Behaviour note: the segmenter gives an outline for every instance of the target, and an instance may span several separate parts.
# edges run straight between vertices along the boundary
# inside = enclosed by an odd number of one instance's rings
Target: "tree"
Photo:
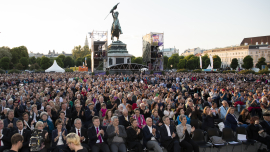
[[[261,57],[260,59],[259,57],[258,63],[257,61],[256,67],[260,69],[261,70],[262,69],[262,65],[267,65],[265,61],[267,60],[263,57]]]
[[[36,63],[35,63],[30,66],[30,70],[39,69],[41,67]]]
[[[42,56],[40,63],[42,69],[44,69],[44,70],[49,68],[52,64],[50,63],[50,59],[48,57]]]
[[[21,64],[23,63],[17,63],[15,67],[16,69],[21,70],[25,69],[25,67]]]
[[[62,68],[64,68],[64,64],[61,58],[57,57],[56,60],[57,64]]]
[[[62,54],[57,57],[58,59],[59,57],[64,64],[65,59],[65,55]]]
[[[208,54],[206,54],[200,58],[202,58],[202,68],[205,69],[207,68],[210,62],[210,60],[208,56]],[[209,63],[205,61],[208,60],[209,60]],[[207,63],[208,63],[208,64],[207,65]]]
[[[40,67],[41,58],[39,56],[36,60],[36,62]]]
[[[33,56],[29,58],[29,64],[33,64],[37,62],[36,61],[37,59]]]
[[[91,54],[89,54],[85,56],[86,58],[86,64],[87,62],[86,66],[89,68],[91,68]]]
[[[221,59],[218,55],[214,55],[213,58],[213,68],[216,69],[217,69],[221,67]]]
[[[237,58],[233,58],[231,63],[230,66],[231,68],[235,70],[238,66],[238,59]]]
[[[197,60],[194,58],[192,58],[188,60],[186,64],[187,69],[192,70],[196,68]]]
[[[8,57],[3,57],[0,61],[0,63],[1,67],[5,70],[9,69],[10,58]]]
[[[249,55],[248,55],[244,57],[242,67],[246,69],[251,69],[253,66],[253,58]]]
[[[132,63],[143,64],[143,62],[142,57],[137,57],[133,58],[133,60],[131,60]]]
[[[210,64],[210,58],[209,58],[207,59],[206,59],[204,63],[205,63],[205,70]]]
[[[187,68],[186,67],[186,60],[184,59],[180,59],[178,64],[178,68],[181,69]]]
[[[15,47],[10,50],[11,55],[12,53],[12,57],[11,61],[13,64],[17,64],[20,60],[22,57],[26,57],[29,58],[28,50],[27,49],[25,46],[21,46],[19,47]]]
[[[68,56],[65,58],[64,65],[65,69],[67,67],[74,67],[75,65],[75,63],[73,59],[71,58],[73,57]]]
[[[89,46],[84,46],[83,48],[79,45],[80,46],[75,46],[72,50],[72,55],[74,59],[79,59],[77,58],[83,57],[89,54],[90,54],[91,50],[90,51]]]
[[[76,63],[75,61],[76,66],[82,66],[83,64],[83,62],[84,58],[80,58],[76,59]]]
[[[179,58],[179,54],[175,53],[177,54],[172,54],[172,55],[168,60],[168,64],[166,65],[170,68],[177,68],[179,62],[180,56]],[[173,65],[173,67],[170,66]]]
[[[163,57],[163,62],[164,68],[162,69],[167,69],[168,67],[168,57],[166,56]]]
[[[28,67],[29,62],[27,57],[22,57],[20,60],[21,65],[22,63],[23,69],[27,69]]]
[[[3,47],[5,46],[1,47],[0,48],[0,59],[4,58],[2,57],[8,57],[11,61],[12,57],[12,54],[10,52],[10,48],[8,47]]]

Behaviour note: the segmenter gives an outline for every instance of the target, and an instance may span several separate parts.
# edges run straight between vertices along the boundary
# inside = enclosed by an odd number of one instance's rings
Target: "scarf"
[[[102,117],[105,117],[107,109],[101,109],[102,115]]]

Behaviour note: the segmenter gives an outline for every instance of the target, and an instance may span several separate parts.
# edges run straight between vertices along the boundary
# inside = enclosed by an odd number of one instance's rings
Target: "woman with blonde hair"
[[[205,107],[203,111],[202,118],[203,122],[202,123],[202,128],[206,131],[210,128],[215,128],[214,122],[214,118],[211,110],[210,107],[206,106]]]
[[[231,107],[230,107],[227,112],[227,113],[225,117],[225,126],[226,128],[230,128],[234,131],[236,131],[236,128],[239,126],[237,125],[241,123],[238,122],[238,120],[234,114],[235,110],[235,108]]]
[[[76,133],[70,133],[66,136],[66,140],[68,147],[69,145],[70,150],[74,150],[76,152],[88,152],[88,150],[84,147],[81,145],[80,138]]]
[[[38,152],[47,152],[47,150],[50,146],[50,138],[47,131],[42,129],[44,129],[44,123],[40,121],[38,121],[35,126],[35,129],[41,130],[42,132],[41,134],[44,140],[45,138],[45,141],[40,145],[42,145],[40,151]]]

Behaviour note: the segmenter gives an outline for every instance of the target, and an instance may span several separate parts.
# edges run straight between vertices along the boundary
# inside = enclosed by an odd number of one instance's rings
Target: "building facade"
[[[173,53],[174,54],[179,54],[179,49],[173,48],[166,48],[160,51],[163,52],[163,55],[169,57],[171,57]]]
[[[204,50],[203,50],[198,47],[197,48],[189,49],[186,50],[181,54],[182,56],[195,55],[199,53],[203,53]]]
[[[62,53],[55,52],[55,50],[51,51],[49,50],[48,54],[39,53],[35,53],[31,52],[29,53],[29,57],[33,57],[34,56],[36,58],[40,57],[45,56],[49,58],[54,57],[58,57],[59,55],[72,56],[72,54],[68,54],[63,51],[62,52]]]

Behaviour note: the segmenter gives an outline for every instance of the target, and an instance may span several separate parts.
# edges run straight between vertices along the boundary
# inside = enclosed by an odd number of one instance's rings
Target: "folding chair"
[[[219,130],[216,128],[209,128],[207,131],[207,139],[210,140],[210,137],[215,136],[221,137],[219,135]],[[218,150],[218,152],[219,152],[221,148],[226,146],[226,151],[228,152],[228,147],[227,146],[228,144],[227,143],[221,144],[213,144],[212,142],[214,148],[215,146]]]
[[[237,139],[234,135],[234,133],[232,129],[230,128],[223,128],[222,139],[226,141],[229,145],[233,145],[233,147],[232,152],[234,148],[236,145],[241,145],[241,152],[242,150],[242,142],[237,140]]]
[[[203,152],[205,152],[208,147],[210,148],[210,152],[211,152],[212,149],[211,149],[213,146],[213,144],[205,141],[204,135],[204,131],[200,129],[196,129],[193,133],[193,136],[192,140],[198,144],[200,148],[203,148]]]

